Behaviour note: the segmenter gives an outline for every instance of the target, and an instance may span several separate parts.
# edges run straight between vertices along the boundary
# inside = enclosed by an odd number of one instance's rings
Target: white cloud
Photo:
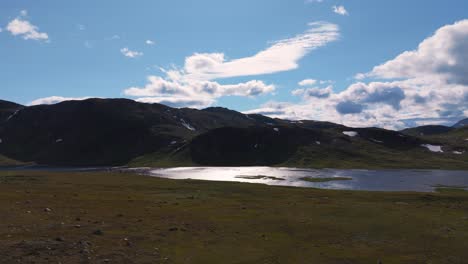
[[[29,40],[29,39],[36,40],[48,40],[48,34],[43,32],[39,32],[39,28],[31,23],[27,20],[23,18],[28,15],[26,10],[22,10],[20,13],[20,17],[18,17],[9,22],[6,28],[6,30],[10,32],[11,34],[15,36],[20,36],[24,38],[22,39]]]
[[[389,79],[412,78],[423,78],[430,76],[441,78],[450,83],[454,83],[468,85],[468,20],[463,20],[454,24],[445,26],[441,28],[432,36],[423,41],[416,50],[411,51],[407,51],[398,56],[394,59],[375,67],[370,73],[365,74],[366,77],[373,77]]]
[[[312,86],[316,84],[317,82],[317,80],[313,79],[305,79],[301,81],[297,84],[300,86]]]
[[[125,56],[131,58],[136,58],[144,55],[143,54],[142,52],[134,51],[131,50],[126,47],[124,48],[123,48],[119,51]]]
[[[179,108],[182,107],[198,108],[199,109],[201,108],[205,108],[213,104],[214,102],[215,101],[209,98],[198,98],[192,99],[192,98],[172,96],[173,97],[165,96],[161,96],[159,97],[147,97],[137,98],[136,101],[144,103],[157,103]]]
[[[33,101],[29,103],[29,105],[33,105],[50,104],[54,104],[65,101],[78,100],[85,100],[90,98],[92,97],[68,97],[56,96],[52,96],[50,97],[40,98]]]
[[[332,7],[333,12],[340,15],[349,15],[348,11],[347,11],[343,5],[336,6],[336,5]]]
[[[394,59],[375,67],[370,73],[361,74],[362,79],[367,78],[373,78],[384,79],[384,81],[357,82],[340,92],[325,92],[318,88],[300,89],[293,91],[295,95],[303,96],[303,101],[298,104],[279,102],[271,102],[246,113],[265,113],[274,117],[296,119],[310,119],[335,122],[357,127],[376,126],[394,129],[399,129],[411,126],[434,124],[443,124],[450,125],[457,121],[466,117],[468,112],[468,20],[463,20],[454,24],[442,27],[432,36],[421,42],[417,50],[404,52]]]
[[[155,43],[155,42],[151,40],[147,40],[144,42],[148,45],[154,45]]]
[[[221,84],[212,80],[223,78],[259,75],[291,70],[298,67],[298,61],[313,50],[339,38],[339,31],[338,26],[325,22],[309,23],[309,29],[304,33],[294,37],[274,42],[271,46],[253,56],[231,60],[226,60],[224,53],[197,53],[186,58],[183,69],[175,69],[169,70],[161,69],[166,77],[154,76],[148,77],[148,84],[143,87],[131,87],[125,90],[124,94],[135,97],[148,102],[168,102],[172,104],[181,104],[186,103],[191,106],[208,106],[214,103],[216,99],[225,96],[244,96],[251,97],[271,93],[275,90],[275,86],[266,84],[262,81],[256,80],[233,84]]]
[[[251,76],[276,73],[295,69],[299,67],[298,62],[310,52],[331,42],[336,41],[339,37],[339,29],[337,25],[326,22],[314,22],[309,24],[309,29],[305,32],[294,37],[281,40],[275,42],[269,47],[252,56],[227,61],[224,53],[197,53],[186,58],[184,69],[180,70],[180,75],[184,75],[187,79],[206,80],[244,76]]]
[[[332,87],[331,85],[324,88],[315,87],[311,88],[303,89],[297,89],[292,91],[292,95],[298,96],[302,96],[305,100],[307,100],[311,98],[328,98],[333,92],[333,85]]]
[[[82,24],[77,24],[76,27],[78,30],[82,31],[86,29],[86,26]]]
[[[134,97],[139,97],[138,101],[155,102],[191,102],[190,106],[195,107],[201,106],[205,107],[210,105],[215,102],[215,99],[224,96],[247,96],[251,97],[259,95],[273,92],[275,89],[274,85],[268,85],[260,81],[255,80],[243,83],[223,85],[212,81],[193,81],[189,82],[169,80],[164,79],[158,76],[148,76],[148,83],[143,87],[131,87],[125,90],[123,94]]]

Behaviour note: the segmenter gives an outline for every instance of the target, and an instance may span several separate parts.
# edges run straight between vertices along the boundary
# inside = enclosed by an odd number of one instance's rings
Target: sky
[[[468,116],[468,0],[391,0],[241,0],[235,1],[201,0],[196,1],[182,0],[161,1],[87,0],[74,1],[52,0],[1,0],[0,5],[0,98],[27,105],[47,104],[93,97],[108,98],[126,98],[149,103],[161,103],[175,107],[205,108],[211,106],[221,106],[247,113],[255,113],[295,120],[305,119],[335,122],[357,127],[373,126],[394,129],[431,124],[450,125]]]

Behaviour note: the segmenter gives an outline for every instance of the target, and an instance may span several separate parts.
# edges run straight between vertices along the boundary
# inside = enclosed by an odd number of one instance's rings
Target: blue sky
[[[159,102],[177,106],[199,107],[222,106],[250,113],[261,113],[284,118],[325,120],[357,126],[371,125],[395,128],[432,123],[448,124],[466,116],[468,112],[468,83],[462,76],[468,73],[462,52],[451,51],[467,50],[466,23],[468,2],[460,0],[434,1],[318,0],[218,1],[212,0],[186,1],[62,1],[4,0],[0,5],[0,98],[26,104],[51,103],[66,99],[92,97],[124,97],[147,102]],[[432,69],[422,67],[435,59],[426,50],[448,55],[440,58]],[[414,56],[397,57],[407,51],[414,51]],[[418,51],[418,46],[428,39],[426,47]],[[458,101],[449,97],[455,93]],[[439,34],[435,32],[449,26]],[[446,39],[458,40],[452,43]]]

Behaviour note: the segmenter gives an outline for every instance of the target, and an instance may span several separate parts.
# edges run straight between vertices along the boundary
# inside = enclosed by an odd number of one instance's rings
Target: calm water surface
[[[153,168],[96,167],[61,167],[39,166],[24,166],[20,167],[0,167],[0,170],[31,171],[52,171],[75,172],[106,171],[131,171],[157,177],[176,179],[191,179],[215,181],[224,181],[257,183],[269,185],[304,187],[331,189],[354,190],[383,191],[407,191],[432,192],[437,185],[462,187],[468,191],[468,171],[422,170],[350,170],[328,169],[311,169],[264,167],[185,167],[161,169]],[[323,182],[310,182],[301,180],[305,177],[314,178],[348,178],[352,180],[342,180]],[[265,176],[261,179],[248,179],[248,177]]]
[[[309,187],[331,189],[358,190],[381,191],[407,191],[430,192],[434,191],[434,186],[438,185],[451,186],[462,186],[468,190],[468,171],[421,170],[349,170],[327,169],[309,169],[287,168],[257,167],[185,167],[183,168],[153,169],[148,169],[147,173],[152,176],[174,179],[193,179],[204,180],[245,182],[284,186]],[[351,180],[346,180],[323,182],[308,182],[300,179],[304,177],[319,178],[333,178],[340,177],[351,178]],[[268,178],[260,179],[247,179],[238,177],[250,177],[258,175],[285,179],[283,180],[277,180]]]

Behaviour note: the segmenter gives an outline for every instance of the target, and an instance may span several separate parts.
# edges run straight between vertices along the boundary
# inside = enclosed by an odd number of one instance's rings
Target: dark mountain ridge
[[[12,117],[16,111],[20,110],[21,109],[25,107],[23,106],[12,102],[1,100],[0,101],[0,124],[4,122],[8,119]]]
[[[159,104],[141,103],[126,99],[90,99],[81,101],[67,101],[52,105],[40,105],[27,107],[0,100],[0,155],[19,161],[51,165],[87,166],[104,165],[163,166],[186,165],[238,166],[245,165],[281,165],[307,167],[391,167],[397,166],[421,168],[449,165],[458,168],[467,166],[465,150],[468,146],[426,138],[414,133],[394,131],[376,128],[350,128],[339,124],[306,120],[294,121],[270,118],[262,115],[248,115],[224,108],[212,107],[201,110],[186,108],[178,109]],[[444,144],[445,155],[434,153],[425,148],[424,144]],[[437,128],[438,133],[446,134],[454,131]],[[453,150],[464,154],[452,155]]]
[[[467,126],[468,126],[468,118],[467,118],[465,119],[464,119],[460,121],[453,126],[455,128],[461,128]]]

